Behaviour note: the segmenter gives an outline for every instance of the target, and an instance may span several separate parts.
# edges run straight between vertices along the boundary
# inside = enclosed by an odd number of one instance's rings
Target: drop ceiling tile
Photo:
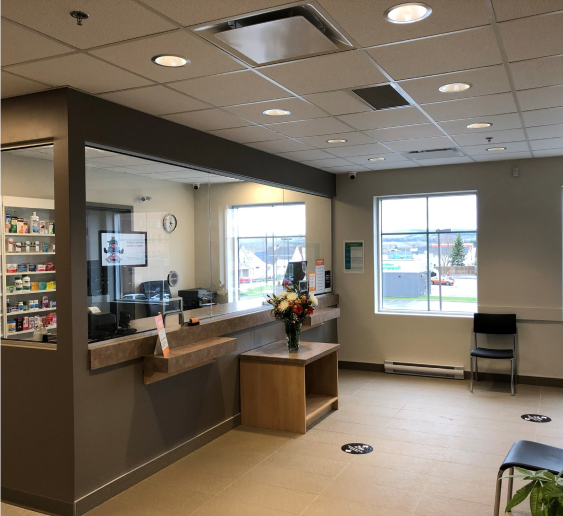
[[[418,79],[413,79],[400,82],[399,85],[419,104],[452,100],[512,91],[503,65],[497,65],[478,69]],[[472,87],[459,93],[443,93],[438,90],[441,86],[453,83],[468,83]]]
[[[324,170],[328,172],[336,174],[340,173],[359,172],[366,172],[369,170],[366,168],[361,166],[355,165],[351,165],[349,166],[333,167],[329,167],[321,168],[321,170]]]
[[[522,90],[563,84],[563,56],[550,57],[530,60],[513,63],[509,64],[516,90]]]
[[[509,62],[518,61],[550,56],[563,53],[563,38],[561,34],[563,23],[563,12],[559,12],[504,22],[499,24],[501,34]]]
[[[338,120],[330,117],[325,118],[319,118],[310,120],[282,123],[268,125],[269,128],[289,137],[295,138],[330,134],[338,132],[345,132],[350,128]]]
[[[371,156],[367,156],[347,157],[346,159],[353,163],[363,166],[367,168],[378,168],[384,164],[392,163],[401,161],[409,161],[409,159],[401,154],[397,153],[387,153],[385,154],[378,154],[377,156],[378,158],[382,157],[386,159],[383,161],[374,161],[372,162],[367,159]]]
[[[211,107],[204,103],[171,90],[163,86],[157,85],[137,89],[113,92],[100,95],[101,98],[139,110],[154,115],[159,115],[205,109]]]
[[[539,150],[543,150],[556,149],[563,148],[563,138],[552,138],[550,139],[538,140],[534,140],[530,142],[531,146],[534,151]]]
[[[350,157],[367,156],[389,153],[389,149],[377,143],[372,143],[370,144],[358,145],[342,147],[338,148],[331,148],[330,152],[336,156],[346,158]]]
[[[310,149],[311,147],[295,140],[287,139],[283,140],[268,141],[253,143],[248,144],[248,146],[267,152],[274,153],[280,153]]]
[[[442,137],[426,138],[392,142],[388,142],[386,145],[392,149],[399,152],[404,152],[436,149],[456,147],[448,137]]]
[[[429,38],[374,48],[367,51],[384,70],[396,80],[414,78],[499,64],[503,62],[492,30],[489,26],[462,32],[437,36]]]
[[[467,157],[458,157],[456,158],[447,158],[427,159],[419,160],[418,163],[423,166],[435,166],[457,164],[466,163],[470,163],[475,162],[471,158]]]
[[[526,127],[531,127],[538,126],[559,124],[563,123],[563,106],[558,108],[553,108],[523,112],[523,117]]]
[[[149,164],[145,159],[145,164],[138,164],[133,166],[123,167],[112,167],[113,170],[130,173],[143,174],[153,174],[162,173],[167,175],[172,173],[179,174],[185,174],[189,169],[173,165],[155,162]]]
[[[87,55],[81,54],[75,54],[66,56],[56,57],[40,61],[10,66],[9,71],[33,80],[58,86],[71,86],[92,93],[99,93],[148,85],[152,83],[151,82]]]
[[[403,161],[399,161],[390,163],[375,163],[372,165],[368,166],[369,170],[372,171],[381,170],[402,169],[420,167],[421,165],[417,162],[407,159]]]
[[[366,131],[366,134],[381,142],[389,142],[393,141],[442,136],[443,132],[433,124],[427,124],[421,124],[383,129],[379,129]]]
[[[441,122],[439,124],[449,135],[469,134],[483,134],[491,131],[491,129],[496,130],[518,129],[522,127],[520,119],[517,113],[511,113],[509,114],[505,114],[472,118],[449,121]],[[466,126],[477,123],[485,123],[485,122],[494,124],[490,127],[481,129],[470,129]]]
[[[223,129],[214,131],[210,131],[211,134],[240,143],[246,143],[285,139],[286,137],[275,132],[265,128],[257,126],[250,126],[248,127],[244,127],[228,129]]]
[[[504,153],[500,152],[496,153],[489,152],[491,153],[477,155],[473,156],[474,160],[479,162],[490,161],[506,161],[532,158],[531,152],[522,152]]]
[[[527,130],[528,137],[530,140],[545,139],[563,137],[563,124],[556,124],[558,125],[553,125],[533,127],[529,127]]]
[[[341,120],[359,130],[364,130],[393,127],[408,125],[420,124],[428,122],[428,118],[415,107],[410,106],[399,108],[345,115],[338,117]]]
[[[319,93],[306,96],[305,98],[309,101],[333,115],[337,115],[362,112],[371,111],[371,108],[361,101],[350,91],[330,91],[332,92]]]
[[[97,0],[93,2],[62,0],[54,2],[39,0],[3,0],[2,5],[2,16],[78,48],[84,49],[108,44],[174,29],[174,25],[141,5],[130,0]],[[82,9],[90,15],[89,19],[84,21],[82,27],[78,27],[76,21],[69,15],[71,11]]]
[[[201,0],[143,0],[143,3],[164,14],[179,23],[185,26],[207,22],[239,15],[273,7],[287,3],[285,0],[248,0],[232,2],[218,0],[202,2]]]
[[[400,2],[395,3],[383,0],[358,0],[351,2],[339,0],[319,0],[320,3],[352,37],[356,39],[361,46],[369,46],[423,37],[453,31],[485,25],[489,23],[487,12],[482,2],[474,1],[461,3],[450,0],[433,0],[431,3],[433,11],[429,17],[417,23],[399,25],[388,22],[383,14],[387,8]]]
[[[556,149],[543,150],[539,151],[534,151],[534,156],[537,157],[546,157],[559,156],[563,156],[563,146],[562,148]]]
[[[328,153],[321,150],[313,149],[311,150],[305,150],[289,152],[278,154],[282,157],[296,161],[305,162],[316,160],[320,160],[334,158],[334,156]]]
[[[64,54],[75,50],[69,47],[28,29],[13,23],[3,18],[1,24],[1,56],[2,66]]]
[[[243,68],[225,53],[212,45],[183,30],[177,30],[165,34],[131,41],[91,51],[92,54],[121,67],[152,79],[157,82],[169,82],[239,70]],[[177,55],[189,59],[191,63],[182,67],[170,68],[157,65],[150,61],[154,56],[161,54],[168,54]]]
[[[483,154],[494,154],[496,155],[513,153],[518,152],[525,152],[530,151],[528,147],[527,142],[523,141],[521,142],[516,142],[504,143],[499,146],[503,147],[507,147],[505,151],[487,151],[487,148],[494,147],[499,147],[494,142],[487,144],[471,146],[462,147],[462,149],[467,155],[472,156]]]
[[[6,98],[38,92],[49,88],[51,86],[24,78],[2,71],[0,83],[1,83],[1,97]]]
[[[516,112],[516,107],[512,93],[502,93],[487,96],[421,105],[425,112],[436,121],[442,121],[460,119],[469,117],[486,116]]]
[[[301,142],[320,148],[324,148],[330,151],[333,148],[338,148],[351,145],[357,145],[374,143],[373,139],[359,132],[347,132],[345,133],[327,134],[327,135],[299,138]],[[338,140],[343,138],[347,142],[339,143],[328,143],[328,140]]]
[[[470,146],[483,144],[487,144],[487,138],[492,138],[490,145],[502,143],[524,141],[526,140],[524,132],[522,129],[510,129],[512,130],[482,132],[475,134],[465,134],[453,136],[454,141],[461,146]]]
[[[495,14],[497,21],[503,21],[511,19],[520,18],[541,14],[553,11],[557,11],[562,9],[561,0],[543,0],[539,1],[521,0],[492,0]]]
[[[546,108],[563,106],[563,85],[555,86],[518,91],[517,95],[522,111],[542,109]]]
[[[196,78],[169,84],[170,87],[219,107],[284,98],[291,96],[288,92],[252,71],[241,71],[232,73]]]
[[[261,102],[236,106],[231,106],[224,108],[228,111],[236,115],[260,124],[267,124],[287,122],[299,120],[306,120],[326,117],[326,113],[316,106],[297,98],[290,98],[280,100]],[[275,116],[267,115],[262,112],[273,109],[280,109],[290,111],[290,115]]]
[[[348,51],[328,55],[299,60],[287,63],[264,67],[260,69],[262,73],[283,86],[298,94],[303,95],[328,91],[383,83],[388,82],[386,78],[361,51]]]
[[[165,119],[191,127],[199,130],[206,131],[239,127],[244,127],[252,124],[240,118],[216,108],[205,110],[174,114],[163,116]]]
[[[149,160],[132,156],[117,153],[113,155],[97,158],[92,158],[88,160],[88,166],[99,168],[106,168],[134,166],[153,165]]]
[[[350,167],[355,166],[346,160],[339,158],[329,158],[331,159],[313,160],[309,161],[305,164],[317,168],[331,168],[343,166],[344,167]]]

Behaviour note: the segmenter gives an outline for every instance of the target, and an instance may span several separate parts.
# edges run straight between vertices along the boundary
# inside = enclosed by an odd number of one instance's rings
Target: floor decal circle
[[[548,416],[536,414],[525,414],[520,417],[526,421],[538,423],[546,423],[551,421],[552,420]]]
[[[350,443],[342,446],[340,449],[346,453],[355,454],[365,454],[373,452],[373,447],[369,445],[361,443]]]

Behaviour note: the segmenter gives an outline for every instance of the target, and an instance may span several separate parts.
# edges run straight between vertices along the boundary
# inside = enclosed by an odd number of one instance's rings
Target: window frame
[[[448,197],[474,195],[476,202],[476,227],[475,231],[476,248],[479,248],[478,240],[479,235],[478,196],[477,190],[462,191],[390,195],[374,196],[374,296],[374,306],[376,314],[422,316],[473,318],[473,312],[435,311],[430,311],[431,281],[429,266],[430,262],[429,241],[430,235],[459,233],[459,231],[451,232],[429,231],[429,220],[428,199],[434,197]],[[428,310],[402,310],[384,309],[383,304],[383,292],[382,245],[382,236],[396,234],[425,235],[427,244],[427,296]],[[414,198],[427,198],[426,209],[426,231],[422,232],[402,233],[382,233],[382,201],[392,199],[412,199]],[[478,273],[477,275],[476,305],[478,306]],[[440,306],[442,302],[441,283],[439,280],[440,294]],[[439,265],[439,276],[441,276],[441,265]],[[469,233],[474,231],[465,231]]]

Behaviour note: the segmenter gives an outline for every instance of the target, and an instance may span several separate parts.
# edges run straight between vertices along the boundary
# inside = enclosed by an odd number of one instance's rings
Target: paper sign
[[[169,353],[169,349],[162,315],[160,314],[154,318],[156,323],[158,334],[158,339],[155,351],[155,354],[162,354],[166,357]]]
[[[316,280],[315,282],[316,288],[315,292],[319,294],[324,293],[325,289],[325,284],[324,280],[325,276],[324,259],[315,259],[315,268]]]
[[[364,273],[364,241],[344,241],[344,273]]]
[[[308,275],[309,287],[309,291],[311,292],[315,292],[315,285],[316,285],[315,281],[316,277],[316,273],[314,272],[309,272]]]

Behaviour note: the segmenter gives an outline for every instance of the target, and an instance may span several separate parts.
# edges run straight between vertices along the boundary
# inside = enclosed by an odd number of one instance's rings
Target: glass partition
[[[3,151],[1,182],[3,224],[2,229],[1,269],[2,273],[1,298],[1,338],[16,342],[36,342],[44,344],[56,342],[57,325],[56,304],[56,265],[53,144]]]
[[[203,320],[236,312],[268,309],[266,295],[283,290],[288,283],[310,280],[310,272],[316,273],[315,293],[330,291],[331,258],[331,200],[284,189],[89,147],[86,151],[86,174],[89,337],[92,343],[148,330],[155,327],[154,315],[165,315],[166,325],[177,324],[179,311],[183,312],[185,319],[196,317]]]

